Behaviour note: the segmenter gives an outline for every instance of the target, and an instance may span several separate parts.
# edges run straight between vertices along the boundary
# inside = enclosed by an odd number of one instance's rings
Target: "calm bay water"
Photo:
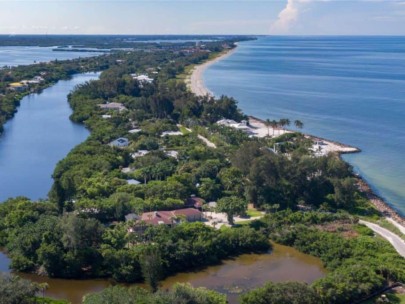
[[[4,127],[4,132],[0,137],[0,203],[10,197],[23,196],[33,199],[46,198],[52,184],[51,176],[57,162],[66,156],[72,148],[86,139],[89,133],[83,126],[73,123],[69,119],[71,109],[67,101],[67,94],[77,85],[99,77],[97,73],[88,73],[74,76],[71,80],[60,81],[52,87],[46,89],[40,94],[28,95],[21,100],[21,104],[14,118],[8,121]]]
[[[372,186],[375,191],[384,198],[396,209],[405,214],[405,70],[405,37],[263,37],[255,41],[243,42],[232,55],[210,66],[204,74],[204,80],[208,88],[217,95],[225,94],[236,98],[245,113],[262,118],[277,119],[287,117],[291,120],[300,119],[305,123],[304,132],[309,133],[362,148],[362,153],[343,156]]]
[[[103,53],[95,52],[81,52],[53,51],[54,47],[44,47],[22,46],[0,46],[0,68],[4,66],[8,66],[27,65],[42,62],[48,62],[56,59],[60,60],[64,60],[73,59],[81,57],[89,57],[99,55]]]

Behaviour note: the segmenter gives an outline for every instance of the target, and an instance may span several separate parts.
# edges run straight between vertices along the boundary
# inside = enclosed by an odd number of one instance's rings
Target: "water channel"
[[[82,125],[75,124],[68,119],[72,111],[67,101],[67,95],[77,85],[98,78],[99,73],[87,73],[74,76],[72,79],[60,81],[52,87],[46,89],[40,94],[32,94],[23,98],[15,116],[4,125],[4,131],[0,138],[0,203],[10,197],[25,196],[34,200],[46,198],[52,184],[51,176],[57,162],[65,157],[72,148],[86,139],[89,134],[88,130]]]

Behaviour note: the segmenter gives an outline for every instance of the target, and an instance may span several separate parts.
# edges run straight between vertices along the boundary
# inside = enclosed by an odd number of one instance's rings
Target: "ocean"
[[[405,37],[345,37],[341,36],[329,37],[312,36],[306,37],[292,37],[272,36],[260,37],[256,41],[241,42],[234,53],[208,67],[203,76],[206,87],[217,96],[226,95],[234,97],[239,103],[240,108],[247,114],[264,119],[273,119],[288,118],[292,121],[298,119],[304,122],[303,132],[308,133],[358,147],[363,152],[343,156],[366,181],[372,186],[373,190],[404,216],[405,214]]]

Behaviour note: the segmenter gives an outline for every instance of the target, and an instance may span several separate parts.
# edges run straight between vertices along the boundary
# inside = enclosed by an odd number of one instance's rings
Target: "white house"
[[[132,78],[135,80],[136,80],[141,83],[151,83],[153,82],[153,78],[151,78],[148,76],[144,74],[139,75],[135,74],[131,74]]]
[[[179,152],[174,150],[168,150],[170,151],[165,151],[165,155],[169,157],[174,157],[172,158],[178,159],[178,156]]]
[[[150,152],[147,150],[138,150],[138,151],[131,154],[132,158],[135,158],[133,159],[147,155]]]
[[[110,146],[115,147],[127,147],[129,144],[129,140],[126,138],[122,137],[120,138],[119,138],[109,143]]]
[[[98,104],[98,105],[101,109],[110,110],[117,110],[121,112],[122,111],[127,110],[127,109],[122,103],[110,102],[112,103],[102,104]]]
[[[133,179],[129,179],[128,181],[127,179],[127,184],[130,185],[137,185],[141,184],[141,182],[137,180]]]
[[[178,136],[183,135],[183,133],[179,131],[164,131],[163,133],[162,131],[161,137],[163,137],[167,135],[168,136]]]

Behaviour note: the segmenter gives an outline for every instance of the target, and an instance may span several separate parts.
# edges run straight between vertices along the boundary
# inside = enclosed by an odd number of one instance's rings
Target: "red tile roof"
[[[186,209],[181,209],[169,211],[164,211],[146,212],[141,215],[141,219],[139,219],[147,224],[155,225],[164,224],[169,225],[173,224],[173,222],[177,217],[182,215],[188,217],[198,217],[202,215],[200,211],[196,209],[192,208],[184,208]]]
[[[185,205],[188,207],[201,208],[204,203],[205,203],[204,199],[197,197],[191,197],[186,200]]]

